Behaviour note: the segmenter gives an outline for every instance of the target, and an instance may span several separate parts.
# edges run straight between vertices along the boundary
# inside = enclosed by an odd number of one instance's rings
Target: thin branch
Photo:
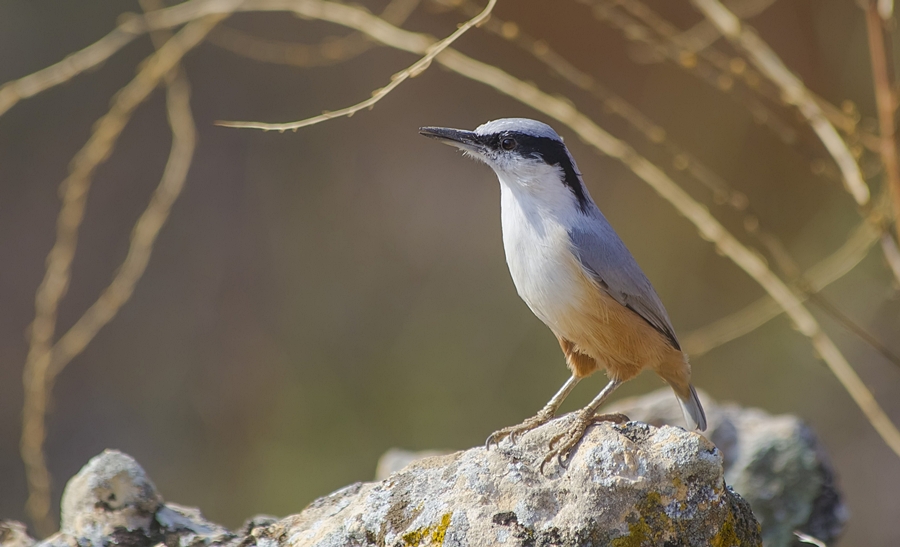
[[[885,259],[894,275],[897,280],[900,280],[900,250],[898,250],[897,242],[892,237],[888,230],[883,230],[880,240]]]
[[[121,23],[118,27],[98,41],[77,52],[70,54],[61,61],[55,64],[29,75],[6,83],[0,86],[0,117],[20,100],[28,98],[71,79],[77,75],[102,63],[143,32],[138,21],[130,18]]]
[[[179,72],[175,79],[167,88],[167,114],[173,137],[170,154],[162,178],[147,207],[135,224],[127,254],[113,280],[98,299],[70,329],[62,336],[53,348],[48,377],[53,378],[76,356],[81,352],[103,326],[107,324],[133,293],[134,288],[146,269],[156,239],[184,185],[191,163],[196,142],[196,132],[190,108],[190,85],[183,73]]]
[[[889,211],[886,198],[882,195],[873,214],[854,229],[847,240],[840,248],[805,272],[802,277],[810,292],[818,292],[848,273],[865,258],[873,245],[882,237],[881,218],[883,211]],[[783,313],[784,309],[769,296],[765,296],[735,312],[687,334],[682,340],[686,352],[694,357],[698,357],[726,343],[750,333]]]
[[[865,11],[868,39],[881,139],[880,153],[887,183],[891,192],[897,236],[900,240],[900,161],[898,161],[897,140],[897,131],[895,119],[897,104],[896,94],[893,89],[887,55],[885,49],[885,38],[883,30],[883,23],[876,0],[867,2]]]
[[[391,81],[388,85],[375,91],[370,98],[355,105],[332,112],[327,112],[320,115],[296,122],[271,124],[258,122],[242,122],[220,121],[215,124],[227,127],[282,131],[295,130],[336,118],[350,116],[364,109],[372,107],[407,79],[416,76],[428,68],[435,57],[445,50],[455,41],[473,27],[485,21],[496,4],[497,0],[490,0],[482,12],[465,23],[449,36],[429,47],[424,57],[406,69],[392,76]]]
[[[675,66],[696,77],[708,85],[724,93],[728,97],[746,108],[755,122],[768,128],[786,145],[793,146],[798,142],[798,134],[795,128],[756,96],[759,95],[777,102],[777,95],[765,89],[765,81],[753,70],[747,70],[746,63],[742,60],[733,67],[738,69],[738,74],[731,68],[724,71],[708,59],[708,51],[703,49],[703,55],[697,55],[692,52],[683,50],[664,36],[657,37],[649,26],[645,25],[613,6],[611,2],[596,0],[579,0],[580,2],[593,8],[591,12],[595,19],[620,31],[624,38],[641,45],[644,56],[651,59],[657,57],[668,60]],[[743,86],[734,85],[735,81],[743,82]]]
[[[361,33],[356,32],[340,37],[330,37],[317,44],[305,44],[263,39],[242,31],[224,26],[219,26],[208,36],[208,42],[235,54],[261,62],[299,67],[328,66],[349,60],[367,51],[377,44]],[[419,4],[421,0],[392,0],[379,15],[382,19],[398,27],[403,25]]]
[[[796,106],[832,156],[841,171],[845,187],[860,207],[864,207],[870,202],[870,192],[864,181],[860,170],[853,155],[825,114],[819,104],[800,79],[787,68],[776,54],[756,33],[753,29],[742,24],[739,18],[722,5],[718,0],[690,0],[724,36],[745,53],[757,68],[781,89],[782,95],[787,102]]]
[[[678,36],[678,41],[686,50],[696,53],[712,45],[721,35],[716,28],[708,20],[704,20],[681,32]],[[776,0],[744,0],[740,2],[729,2],[728,7],[737,15],[742,18],[748,18],[758,15],[774,4]]]
[[[57,239],[47,258],[46,274],[36,293],[36,315],[31,327],[30,346],[23,375],[25,398],[23,406],[23,427],[20,447],[30,492],[26,507],[40,535],[52,533],[53,523],[49,515],[50,478],[43,452],[43,444],[46,434],[44,421],[52,378],[64,367],[63,353],[54,360],[51,345],[55,330],[58,306],[68,287],[78,234],[93,173],[97,166],[108,158],[115,143],[136,107],[144,101],[164,76],[174,68],[187,51],[195,47],[223,16],[215,15],[190,23],[149,58],[135,78],[118,92],[108,113],[97,122],[89,140],[72,161],[69,176],[61,183],[62,204],[57,227]],[[130,293],[127,281],[143,271],[140,254],[130,253],[117,279],[124,279],[101,296],[103,302],[80,328],[82,341],[88,325],[100,325],[111,306],[121,305]],[[153,243],[147,236],[161,220],[158,215],[143,216],[139,222],[144,227],[140,232],[136,230],[131,244],[145,245]],[[170,190],[177,174],[178,163],[170,171],[167,186]],[[166,198],[155,198],[157,210]],[[186,92],[175,90],[176,97]],[[69,359],[75,354],[68,350]]]
[[[860,338],[871,346],[877,351],[886,359],[895,365],[900,366],[900,356],[873,335],[864,329],[855,321],[820,294],[816,293],[809,293],[809,299],[827,313],[846,329]]]

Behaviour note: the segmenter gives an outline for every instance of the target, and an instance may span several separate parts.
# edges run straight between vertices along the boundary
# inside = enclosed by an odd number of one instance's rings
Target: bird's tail
[[[689,384],[689,395],[683,396],[675,391],[683,412],[684,417],[689,429],[696,429],[701,431],[705,431],[707,427],[706,417],[698,396],[694,387]]]

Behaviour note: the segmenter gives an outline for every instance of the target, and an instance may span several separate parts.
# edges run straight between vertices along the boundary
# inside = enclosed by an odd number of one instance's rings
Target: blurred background
[[[462,449],[481,444],[490,432],[533,415],[568,376],[557,341],[517,296],[504,261],[500,229],[498,184],[491,170],[416,134],[422,124],[472,128],[490,119],[512,116],[546,118],[503,95],[435,66],[401,86],[370,111],[284,134],[214,127],[214,120],[292,121],[359,102],[416,59],[409,54],[378,46],[334,65],[281,66],[236,55],[222,47],[245,35],[326,46],[347,29],[277,13],[235,15],[184,59],[200,139],[184,191],[159,237],[145,274],[122,311],[57,378],[47,421],[46,451],[55,515],[64,482],[105,447],[122,449],[143,464],[167,500],[200,507],[209,518],[234,528],[254,513],[288,515],[343,485],[372,478],[378,457],[389,448]],[[633,14],[634,2],[500,0],[494,22],[505,22],[506,39],[486,28],[470,31],[454,47],[574,102],[581,110],[668,172],[744,242],[762,248],[744,226],[756,219],[804,270],[839,248],[862,218],[819,140],[765,82],[747,83],[737,54],[722,38],[711,44],[732,72],[718,70],[701,55],[667,58],[658,46],[667,44]],[[0,517],[25,520],[26,481],[19,451],[28,324],[34,319],[34,299],[55,234],[59,184],[94,123],[154,46],[143,35],[95,70],[14,106],[0,121]],[[812,425],[828,448],[852,513],[843,545],[896,545],[900,464],[803,337],[781,316],[749,334],[693,359],[694,383],[717,399],[800,416]],[[598,154],[556,123],[579,164],[591,193],[654,283],[682,337],[757,300],[764,292],[621,163]],[[131,229],[160,178],[171,142],[162,90],[138,109],[107,162],[96,172],[73,266],[72,283],[60,307],[57,333],[70,327],[108,284],[127,251]],[[744,0],[731,3],[811,89],[873,132],[875,109],[864,13],[852,0]],[[10,81],[47,66],[106,35],[125,11],[141,12],[137,2],[10,0],[0,3],[0,82]],[[900,352],[900,302],[897,285],[877,245],[855,269],[823,291],[827,300],[896,352]],[[895,422],[900,422],[900,369],[812,304],[823,325]],[[421,0],[402,27],[445,37],[472,14],[452,3]],[[553,50],[604,88],[579,89],[510,40],[531,36],[535,52]],[[703,20],[687,1],[648,0],[646,4],[678,31],[691,30]],[[687,156],[730,185],[750,208],[738,212],[684,168]],[[622,97],[656,124],[648,134],[617,113],[608,93]],[[565,405],[566,412],[586,404],[606,382],[599,374],[582,383]],[[853,141],[875,196],[883,187],[877,156]],[[663,383],[647,373],[617,391],[617,398],[648,392]],[[379,14],[388,0],[365,0],[366,7]]]

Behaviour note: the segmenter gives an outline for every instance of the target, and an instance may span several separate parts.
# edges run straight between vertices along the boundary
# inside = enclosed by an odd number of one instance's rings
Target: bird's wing
[[[617,234],[599,211],[594,211],[590,218],[591,222],[577,226],[569,230],[569,235],[573,248],[581,263],[593,276],[596,281],[617,301],[639,315],[648,323],[667,338],[676,349],[681,350],[680,346],[666,311],[655,290]]]

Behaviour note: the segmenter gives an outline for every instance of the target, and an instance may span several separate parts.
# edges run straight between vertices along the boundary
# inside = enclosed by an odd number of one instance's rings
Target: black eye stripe
[[[574,194],[582,211],[587,211],[588,200],[581,182],[580,177],[563,143],[555,138],[541,137],[513,131],[483,136],[481,141],[488,147],[502,153],[506,153],[502,145],[504,139],[511,138],[515,140],[516,144],[514,148],[516,154],[541,160],[550,165],[560,166],[564,173],[563,182]]]

